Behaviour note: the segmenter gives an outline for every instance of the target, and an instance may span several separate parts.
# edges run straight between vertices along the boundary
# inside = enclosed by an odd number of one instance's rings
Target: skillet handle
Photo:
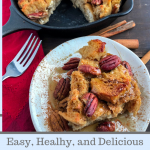
[[[2,27],[2,35],[3,37],[16,31],[23,30],[23,29],[27,29],[40,30],[41,28],[37,26],[31,24],[26,21],[19,16],[16,12],[12,6],[10,6],[10,10],[11,14],[9,19],[7,23]]]

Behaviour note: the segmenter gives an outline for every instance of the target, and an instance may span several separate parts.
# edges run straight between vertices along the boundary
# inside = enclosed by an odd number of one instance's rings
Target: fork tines
[[[16,61],[20,64],[23,66],[21,67],[25,67],[24,69],[28,67],[30,65],[34,58],[39,48],[42,41],[41,39],[37,46],[35,50],[34,49],[38,40],[38,36],[37,39],[35,35],[31,40],[31,38],[33,34],[32,32],[29,37],[23,46],[14,59]]]

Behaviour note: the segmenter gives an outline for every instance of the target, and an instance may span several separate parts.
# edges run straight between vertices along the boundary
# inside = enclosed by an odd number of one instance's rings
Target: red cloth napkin
[[[29,93],[30,83],[34,72],[41,60],[43,59],[44,55],[43,50],[41,45],[40,48],[37,53],[36,56],[27,70],[21,76],[14,78],[9,78],[3,81],[2,86],[3,87],[2,92],[3,100],[2,98],[3,106],[3,115],[2,113],[3,120],[2,125],[3,123],[3,131],[35,131],[30,115],[29,106]],[[20,31],[7,36],[2,39],[3,46],[2,47],[2,59],[3,57],[2,64],[2,71],[3,75],[5,74],[7,65],[10,63],[19,51],[31,33],[32,33],[37,36],[38,36],[37,32],[33,30],[23,30],[25,31]],[[2,23],[3,21],[3,25],[8,21],[10,14],[10,9],[9,11],[10,4],[11,6],[10,0],[3,0],[3,8],[2,12],[3,18]]]

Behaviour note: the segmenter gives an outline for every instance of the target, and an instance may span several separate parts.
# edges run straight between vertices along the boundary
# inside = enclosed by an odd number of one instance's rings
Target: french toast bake
[[[27,17],[33,21],[38,23],[40,24],[44,24],[48,22],[49,20],[49,18],[58,5],[60,4],[62,0],[18,0],[18,4],[22,11]]]
[[[60,80],[55,89],[54,94],[56,101],[59,101],[59,106],[61,106],[58,113],[61,117],[67,121],[69,126],[75,131],[82,129],[84,127],[92,124],[99,121],[117,117],[120,114],[122,114],[127,111],[135,116],[140,108],[141,104],[141,99],[140,97],[141,93],[136,80],[135,80],[130,66],[128,62],[121,60],[118,56],[110,54],[106,52],[105,47],[106,43],[105,43],[97,39],[96,40],[92,40],[88,42],[88,46],[85,46],[80,49],[79,52],[83,57],[79,60],[79,58],[71,58],[62,68],[65,70],[70,70],[69,74],[67,79],[61,79]],[[61,94],[63,98],[63,93],[65,93],[68,92],[62,100],[56,97]],[[68,83],[64,80],[70,81],[70,89]],[[67,83],[61,84],[62,80]],[[73,65],[77,63],[79,65]]]
[[[118,13],[121,4],[121,0],[71,0],[75,8],[79,8],[81,10],[85,17],[87,21],[92,22],[109,15],[111,14]],[[44,24],[48,22],[49,20],[49,18],[56,8],[61,2],[63,0],[18,0],[18,4],[24,14],[31,20],[40,24]]]

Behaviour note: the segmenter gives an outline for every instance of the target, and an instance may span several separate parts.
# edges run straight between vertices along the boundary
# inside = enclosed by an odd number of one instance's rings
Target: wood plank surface
[[[135,50],[131,50],[139,57],[142,58],[150,49],[150,0],[135,0],[134,3],[135,3],[134,6],[133,10],[128,15],[117,18],[111,25],[112,25],[124,20],[130,21],[132,20],[136,23],[136,27],[134,28],[119,34],[111,37],[110,39],[138,39],[140,44],[139,48]],[[64,42],[71,39],[72,38],[53,37],[48,33],[41,31],[39,31],[39,35],[42,41],[43,48],[45,55],[52,49]],[[150,74],[150,60],[146,65]],[[150,124],[147,130],[148,131],[150,132]]]

